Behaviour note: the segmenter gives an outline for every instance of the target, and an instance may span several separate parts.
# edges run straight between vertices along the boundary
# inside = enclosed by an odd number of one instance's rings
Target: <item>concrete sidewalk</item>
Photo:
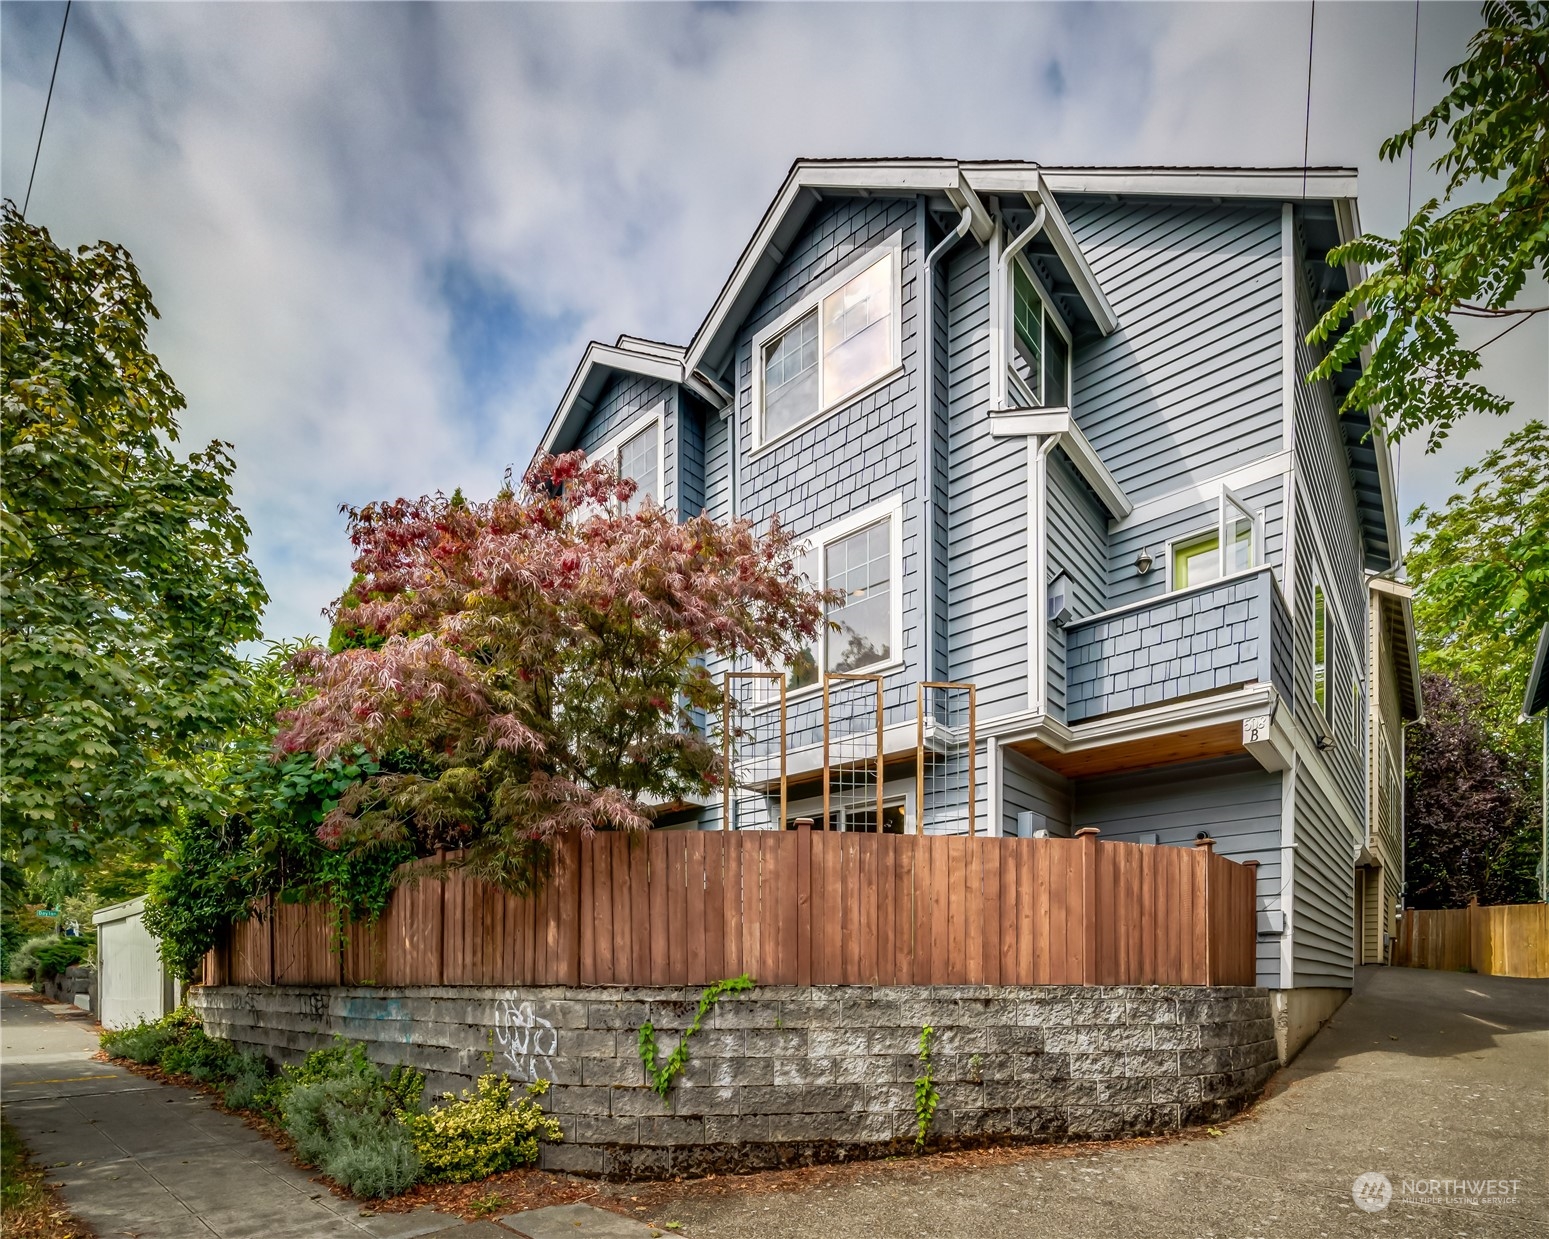
[[[1021,1236],[1300,1239],[1353,1235],[1541,1239],[1549,1228],[1549,982],[1397,969],[1362,969],[1352,998],[1295,1062],[1272,1081],[1272,1095],[1244,1119],[1226,1125],[1222,1135],[1147,1145],[1090,1146],[1086,1152],[1047,1150],[1007,1163],[955,1169],[929,1160],[853,1169],[845,1183],[754,1194],[727,1184],[691,1186],[657,1214],[678,1218],[697,1239],[767,1239],[771,1236],[874,1239],[884,1236],[1016,1239]],[[1404,1180],[1517,1180],[1515,1191],[1474,1206],[1458,1196],[1422,1204],[1403,1199]],[[1395,1196],[1381,1211],[1364,1212],[1352,1203],[1352,1181],[1368,1170],[1387,1174]]]
[[[334,1237],[405,1239],[452,1230],[464,1237],[493,1226],[465,1227],[461,1219],[425,1210],[360,1217],[360,1205],[334,1196],[239,1119],[216,1111],[202,1095],[145,1079],[112,1064],[92,1061],[97,1039],[83,1021],[58,1018],[37,1004],[0,992],[3,1043],[0,1047],[0,1091],[5,1115],[54,1181],[61,1182],[66,1205],[104,1239],[248,1239],[328,1239]]]

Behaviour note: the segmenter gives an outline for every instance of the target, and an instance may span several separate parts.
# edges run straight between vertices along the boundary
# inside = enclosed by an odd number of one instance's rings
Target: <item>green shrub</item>
[[[91,948],[91,942],[82,938],[65,938],[53,933],[31,936],[12,952],[8,962],[9,976],[40,984],[47,976],[56,975],[67,967],[85,958]]]
[[[153,1023],[144,1023],[130,1028],[110,1031],[103,1034],[100,1041],[102,1049],[111,1057],[126,1058],[139,1063],[153,1065],[158,1063],[162,1053],[173,1041],[172,1034]]]
[[[385,1075],[367,1058],[363,1046],[337,1037],[331,1045],[311,1052],[301,1064],[284,1068],[279,1078],[260,1090],[260,1101],[277,1109],[286,1132],[295,1140],[298,1155],[357,1196],[379,1197],[400,1194],[417,1180],[420,1164],[406,1119],[419,1111],[423,1089],[423,1075],[400,1065]]]
[[[558,1123],[543,1112],[535,1098],[547,1091],[548,1081],[539,1080],[526,1088],[527,1095],[511,1105],[512,1083],[501,1075],[487,1075],[479,1079],[475,1093],[443,1094],[444,1105],[408,1119],[426,1182],[468,1182],[537,1162],[540,1140],[558,1141],[562,1138]]]
[[[253,1052],[239,1054],[234,1062],[229,1080],[222,1090],[222,1102],[230,1109],[245,1110],[262,1108],[260,1101],[272,1080],[267,1059],[261,1054]]]
[[[159,1060],[160,1066],[168,1072],[187,1075],[201,1083],[215,1083],[230,1080],[235,1074],[239,1054],[229,1042],[211,1038],[199,1028],[187,1032],[165,1048]]]

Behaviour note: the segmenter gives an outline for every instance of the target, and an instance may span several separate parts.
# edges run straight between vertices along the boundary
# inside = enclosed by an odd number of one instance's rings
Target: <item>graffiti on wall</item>
[[[495,1037],[518,1080],[529,1083],[541,1078],[550,1080],[554,1078],[552,1059],[557,1050],[557,1033],[552,1023],[535,1012],[532,1002],[501,999],[496,1009]]]

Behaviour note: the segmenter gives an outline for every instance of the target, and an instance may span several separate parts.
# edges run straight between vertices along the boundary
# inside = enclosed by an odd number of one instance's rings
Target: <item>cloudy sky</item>
[[[628,332],[685,343],[796,156],[933,155],[1086,164],[1301,164],[1310,12],[1307,3],[1175,5],[302,5],[76,3],[70,19],[29,215],[71,245],[107,237],[131,248],[163,312],[152,341],[187,397],[185,444],[221,437],[236,444],[238,497],[254,528],[254,552],[273,598],[265,624],[271,637],[322,631],[319,613],[348,576],[339,504],[447,488],[489,494],[507,464],[524,465],[586,342]],[[1391,234],[1405,215],[1406,167],[1376,161],[1378,143],[1409,121],[1414,5],[1325,3],[1316,8],[1309,162],[1359,168],[1364,226]],[[1403,507],[1445,499],[1452,475],[1518,423],[1545,414],[1549,325],[1540,317],[1487,350],[1486,380],[1518,402],[1513,417],[1457,431],[1438,457],[1406,444],[1401,463]],[[64,4],[0,5],[0,192],[20,202],[25,190]],[[1419,99],[1423,111],[1479,21],[1476,5],[1425,4],[1419,14]],[[1417,165],[1415,203],[1436,190],[1435,177]]]

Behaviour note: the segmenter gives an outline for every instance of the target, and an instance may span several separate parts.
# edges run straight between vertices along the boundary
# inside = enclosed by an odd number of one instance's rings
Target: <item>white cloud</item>
[[[1298,163],[1305,87],[1305,6],[494,6],[76,6],[63,58],[31,214],[72,244],[107,236],[132,248],[164,312],[153,341],[189,398],[186,439],[229,438],[237,445],[239,499],[254,525],[256,553],[273,597],[267,624],[275,636],[319,629],[318,610],[342,587],[349,558],[337,504],[457,485],[489,491],[506,463],[524,463],[586,340],[630,332],[684,341],[696,326],[791,162],[798,155],[933,154],[1086,163]],[[1410,12],[1403,5],[1320,5],[1311,160],[1360,164],[1368,226],[1392,228],[1402,213],[1403,169],[1375,162],[1376,144],[1408,117]],[[58,6],[4,6],[3,192],[21,198],[57,30]],[[494,384],[471,382],[448,272],[466,272],[519,323],[510,356],[490,349]],[[1425,8],[1421,106],[1476,22],[1472,9]],[[1532,399],[1535,375],[1516,377],[1541,341],[1528,327],[1492,350],[1491,364]],[[1420,468],[1406,473],[1406,505],[1418,499],[1435,478]],[[1475,449],[1473,441],[1449,449],[1447,474]]]

